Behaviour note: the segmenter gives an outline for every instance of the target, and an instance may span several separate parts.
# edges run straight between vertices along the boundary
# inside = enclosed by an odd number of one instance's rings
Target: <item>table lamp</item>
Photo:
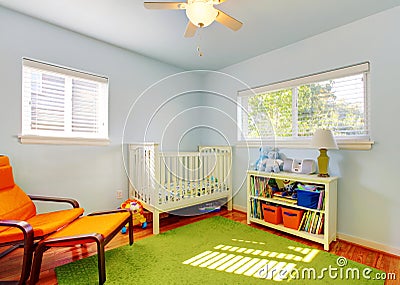
[[[318,166],[319,172],[318,176],[323,177],[329,177],[328,170],[329,158],[327,154],[327,150],[330,149],[338,149],[338,147],[335,140],[331,130],[325,129],[317,129],[314,134],[311,141],[311,146],[319,149],[320,153],[319,157],[318,158]]]

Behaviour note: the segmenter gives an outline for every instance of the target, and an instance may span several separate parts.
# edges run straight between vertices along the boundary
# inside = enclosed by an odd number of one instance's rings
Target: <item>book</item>
[[[324,215],[322,215],[321,220],[320,226],[317,232],[317,234],[321,234],[323,233],[324,223]]]
[[[318,202],[317,209],[319,210],[323,209],[324,199],[325,201],[324,197],[325,199],[324,195],[325,197],[325,192],[326,191],[322,190],[321,189]]]
[[[273,199],[284,202],[291,204],[297,204],[297,200],[284,197],[276,196],[274,196]]]
[[[323,215],[323,213],[320,213],[320,217],[319,217],[317,225],[315,230],[314,233],[318,234],[318,233],[320,229]]]
[[[305,226],[304,231],[308,231],[310,225],[312,213],[311,211],[308,211],[308,215]]]
[[[312,231],[316,216],[316,212],[312,212],[310,223],[310,225],[308,229],[308,232],[311,233]]]
[[[258,205],[257,210],[258,208],[258,217],[259,219],[263,219],[263,216],[262,203],[260,200],[257,200]]]
[[[316,213],[315,216],[315,217],[312,229],[311,228],[311,233],[313,233],[313,234],[317,232],[317,226],[320,219],[320,213]]]
[[[301,221],[298,228],[299,231],[302,229],[304,222],[305,221],[307,212],[303,214]]]
[[[273,196],[272,198],[277,200],[286,202],[287,203],[293,204],[297,204],[297,198],[292,198],[292,196],[282,196],[283,192],[274,192]]]
[[[253,195],[254,197],[255,193],[255,178],[254,176],[250,176],[250,183],[251,195]]]

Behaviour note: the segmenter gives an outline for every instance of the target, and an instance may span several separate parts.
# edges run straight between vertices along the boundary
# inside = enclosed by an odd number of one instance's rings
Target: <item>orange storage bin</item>
[[[286,208],[282,208],[282,215],[283,223],[285,227],[297,230],[299,226],[304,212],[303,210]]]
[[[274,224],[281,224],[282,222],[282,215],[281,206],[275,206],[271,205],[263,204],[263,209],[264,221]]]

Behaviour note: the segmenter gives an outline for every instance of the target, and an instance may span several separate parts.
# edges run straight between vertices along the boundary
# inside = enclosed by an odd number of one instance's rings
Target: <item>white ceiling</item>
[[[140,0],[0,0],[0,5],[65,28],[159,60],[186,69],[205,69],[216,70],[258,55],[290,44],[306,38],[379,12],[400,5],[400,0],[229,0],[215,7],[243,22],[243,26],[237,33],[216,22],[203,29],[199,35],[192,38],[183,38],[187,22],[184,10],[146,10]],[[196,51],[199,44],[204,55],[200,57]],[[165,0],[157,0],[165,2],[170,2]]]

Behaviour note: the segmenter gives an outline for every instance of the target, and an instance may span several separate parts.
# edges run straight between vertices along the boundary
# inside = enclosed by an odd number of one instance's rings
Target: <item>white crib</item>
[[[136,199],[142,202],[144,208],[153,213],[153,234],[159,234],[159,217],[160,213],[167,212],[226,198],[228,210],[232,210],[232,174],[231,176],[232,154],[231,147],[227,146],[199,146],[199,152],[160,152],[158,144],[154,143],[139,143],[135,144],[129,144],[129,195],[131,199]]]

